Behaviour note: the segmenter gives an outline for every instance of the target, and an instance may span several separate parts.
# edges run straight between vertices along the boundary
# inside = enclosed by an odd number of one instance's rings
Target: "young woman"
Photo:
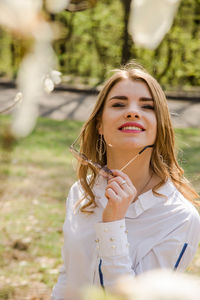
[[[66,219],[63,227],[64,235],[64,245],[62,251],[64,263],[60,271],[58,281],[53,290],[52,299],[58,300],[71,299],[74,291],[86,285],[94,284],[109,288],[120,275],[129,274],[135,276],[151,269],[164,268],[183,270],[189,265],[197,249],[200,238],[200,216],[192,204],[198,195],[192,188],[184,177],[183,172],[176,159],[174,145],[174,134],[164,93],[157,81],[142,68],[134,64],[130,64],[122,69],[116,71],[114,75],[107,81],[99,95],[96,105],[89,119],[83,127],[79,138],[80,144],[80,153],[75,148],[75,143],[71,146],[71,150],[79,160],[78,171],[79,181],[74,184],[70,190],[67,201]]]

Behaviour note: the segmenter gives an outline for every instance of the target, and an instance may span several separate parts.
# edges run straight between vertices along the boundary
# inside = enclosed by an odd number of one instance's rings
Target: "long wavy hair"
[[[98,127],[102,114],[107,96],[114,85],[120,81],[126,79],[130,79],[134,81],[138,80],[144,82],[147,86],[154,100],[154,104],[157,121],[157,131],[155,145],[153,149],[150,164],[152,171],[162,179],[152,190],[155,195],[160,195],[156,190],[161,186],[170,178],[171,180],[184,197],[193,203],[198,204],[195,201],[199,196],[192,187],[189,182],[184,176],[184,170],[180,167],[176,158],[175,147],[175,137],[169,112],[166,97],[160,85],[146,70],[136,63],[129,63],[120,69],[114,70],[114,74],[105,82],[104,86],[99,94],[96,104],[89,118],[83,126],[81,132],[79,140],[80,142],[80,151],[86,155],[89,159],[102,165],[103,167],[107,162],[106,152],[103,156],[100,162],[96,147],[99,138]],[[84,197],[77,202],[77,207],[83,201],[84,201],[79,209],[83,212],[92,213],[94,208],[96,207],[95,196],[92,189],[94,185],[97,175],[97,171],[89,165],[77,164],[77,174],[84,192]]]

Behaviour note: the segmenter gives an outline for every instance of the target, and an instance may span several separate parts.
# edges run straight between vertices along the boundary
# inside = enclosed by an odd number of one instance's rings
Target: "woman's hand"
[[[103,212],[102,221],[105,222],[110,222],[122,219],[125,217],[127,211],[129,206],[134,200],[137,194],[137,191],[129,178],[126,174],[121,171],[117,170],[112,170],[115,177],[114,177],[108,181],[108,184],[106,188],[105,195],[107,197],[108,201],[107,205],[104,210]]]

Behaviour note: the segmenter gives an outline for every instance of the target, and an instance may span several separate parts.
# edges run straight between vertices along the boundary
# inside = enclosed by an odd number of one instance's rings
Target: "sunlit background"
[[[200,193],[200,163],[199,159],[200,131],[200,53],[199,49],[200,31],[200,0],[81,0],[0,0],[0,142],[1,146],[0,159],[0,207],[1,211],[0,232],[0,299],[21,299],[42,300],[49,299],[52,287],[56,281],[61,260],[60,252],[63,243],[62,226],[64,220],[65,200],[69,188],[76,178],[73,159],[67,149],[77,136],[83,122],[87,117],[93,106],[99,90],[105,79],[109,76],[111,70],[133,59],[140,63],[159,81],[166,93],[176,132],[176,140],[179,160],[187,176]],[[194,260],[187,272],[200,276],[200,248]],[[104,299],[100,292],[95,290],[87,298]]]

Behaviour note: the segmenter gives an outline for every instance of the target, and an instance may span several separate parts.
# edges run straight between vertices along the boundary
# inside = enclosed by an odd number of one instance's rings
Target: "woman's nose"
[[[130,109],[129,109],[124,113],[124,117],[127,119],[138,119],[142,116],[140,116],[140,113],[136,108],[132,109],[134,108]]]

